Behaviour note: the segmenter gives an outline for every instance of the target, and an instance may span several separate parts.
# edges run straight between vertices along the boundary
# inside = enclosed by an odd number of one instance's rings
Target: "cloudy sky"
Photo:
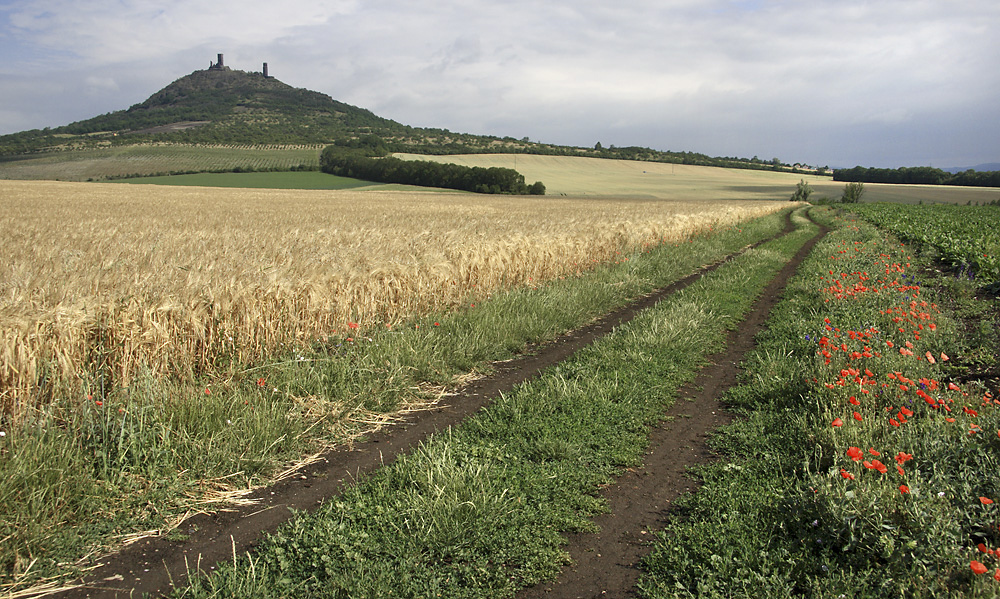
[[[315,90],[405,124],[579,146],[638,145],[659,149],[835,166],[967,166],[1000,161],[1000,1],[981,0],[452,0],[0,0],[0,133],[60,125],[132,106],[181,76],[207,67],[220,51],[231,68],[257,72],[266,61],[271,75],[290,85]]]

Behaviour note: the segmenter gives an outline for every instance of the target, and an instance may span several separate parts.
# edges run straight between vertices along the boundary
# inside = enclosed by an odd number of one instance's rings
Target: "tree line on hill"
[[[525,195],[545,195],[545,185],[539,181],[527,186],[522,175],[513,169],[498,167],[468,167],[455,164],[415,160],[403,160],[388,156],[389,148],[385,141],[373,134],[359,138],[339,140],[324,149],[319,159],[322,171],[335,175],[371,181],[461,190],[479,193]]]
[[[934,167],[902,167],[897,169],[864,167],[858,166],[850,169],[836,169],[833,176],[834,181],[870,183],[914,184],[970,186],[981,187],[1000,187],[1000,171],[976,171],[971,169],[953,174]]]

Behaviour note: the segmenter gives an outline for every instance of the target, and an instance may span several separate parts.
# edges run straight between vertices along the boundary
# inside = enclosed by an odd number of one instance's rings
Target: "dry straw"
[[[701,202],[501,197],[407,192],[287,191],[3,181],[0,189],[0,379],[2,413],[16,421],[59,394],[82,398],[96,386],[126,386],[142,370],[187,381],[199,375],[225,375],[225,365],[244,365],[326,336],[347,331],[348,323],[385,327],[412,316],[454,307],[506,288],[539,283],[589,268],[652,244],[678,241],[705,230],[755,217],[782,207],[774,202]]]

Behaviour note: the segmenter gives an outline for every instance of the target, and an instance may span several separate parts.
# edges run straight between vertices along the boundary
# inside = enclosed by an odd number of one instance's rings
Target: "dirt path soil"
[[[174,583],[183,583],[189,568],[207,570],[212,565],[253,548],[258,538],[278,527],[292,516],[290,510],[310,510],[335,496],[353,480],[391,462],[401,453],[411,450],[432,433],[460,423],[499,395],[560,361],[634,317],[640,311],[683,288],[742,253],[738,252],[652,293],[627,306],[512,361],[498,364],[492,376],[473,382],[432,410],[410,414],[403,423],[376,432],[350,450],[334,450],[286,480],[257,491],[250,497],[258,501],[255,505],[209,515],[198,515],[185,522],[180,532],[189,536],[181,542],[157,536],[136,543],[117,554],[104,558],[78,586],[59,593],[59,598],[112,598],[154,596],[169,593]],[[700,439],[710,430],[725,420],[721,409],[708,405],[711,399],[696,403],[679,401],[676,408],[693,418],[682,418],[656,429],[651,449],[673,445],[672,453],[682,452],[681,456],[671,456],[661,467],[653,453],[646,468],[622,478],[614,491],[609,491],[613,513],[650,513],[651,518],[626,522],[598,521],[606,537],[620,549],[641,544],[640,531],[660,521],[657,515],[668,506],[669,498],[691,487],[691,482],[681,476],[686,466],[710,457]],[[622,563],[623,574],[611,577],[619,588],[631,588],[636,575],[627,576],[637,558],[601,550],[574,549],[579,545],[598,546],[598,541],[585,541],[583,536],[570,540],[577,573],[594,568],[611,569],[604,562]],[[637,481],[656,478],[661,489],[640,488]],[[683,425],[692,440],[675,441],[679,424]],[[731,358],[714,358],[735,370],[736,354]],[[583,591],[606,584],[598,581],[581,582]],[[781,236],[794,229],[790,217]],[[556,596],[602,596],[598,595],[551,595]],[[740,333],[750,339],[753,334]]]
[[[754,347],[754,337],[762,331],[771,311],[779,300],[787,283],[802,261],[828,230],[824,228],[809,241],[769,284],[744,321],[728,335],[725,351],[709,357],[711,364],[700,372],[695,381],[680,391],[678,400],[667,413],[664,421],[652,431],[644,465],[627,472],[602,493],[609,502],[609,512],[595,519],[600,532],[572,534],[568,539],[573,566],[564,570],[558,580],[526,589],[518,594],[518,599],[621,598],[638,596],[635,589],[640,573],[639,562],[649,551],[653,532],[664,528],[670,518],[672,501],[680,494],[691,492],[696,483],[685,474],[690,466],[706,463],[716,458],[705,442],[709,432],[733,420],[719,399],[728,388],[736,384],[743,356]]]

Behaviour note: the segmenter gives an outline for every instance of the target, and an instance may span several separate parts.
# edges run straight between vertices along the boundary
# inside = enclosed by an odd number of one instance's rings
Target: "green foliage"
[[[487,168],[462,166],[455,164],[413,160],[403,160],[392,157],[372,157],[384,152],[385,144],[372,135],[353,146],[348,143],[328,146],[322,153],[320,158],[322,171],[335,175],[385,183],[392,183],[463,190],[472,192],[497,194],[501,193],[523,195],[532,192],[544,192],[544,186],[539,181],[530,188],[525,184],[523,175],[512,169],[496,167]]]
[[[813,190],[805,180],[800,180],[796,187],[795,191],[791,197],[791,201],[796,202],[808,202]]]
[[[864,167],[858,166],[850,169],[839,169],[835,171],[833,177],[834,181],[903,184],[953,185],[985,187],[1000,187],[1000,171],[977,171],[970,169],[959,173],[953,174],[934,167],[903,167],[896,169]]]
[[[1000,281],[1000,239],[996,236],[1000,228],[1000,212],[993,206],[976,207],[951,205],[907,206],[896,204],[877,203],[852,206],[851,211],[861,215],[864,219],[910,243],[914,243],[924,249],[933,250],[943,262],[956,271],[956,275],[966,278],[976,278],[982,283],[990,284]]]
[[[846,184],[840,201],[843,203],[855,204],[859,203],[864,193],[864,184],[860,182],[852,182],[847,184]]]

